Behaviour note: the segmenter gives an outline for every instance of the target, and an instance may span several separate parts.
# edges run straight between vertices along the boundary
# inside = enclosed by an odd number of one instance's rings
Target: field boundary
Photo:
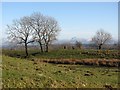
[[[82,60],[74,59],[58,59],[60,60],[56,59],[34,59],[32,60],[36,63],[39,62],[43,62],[55,64],[68,64],[81,65],[85,65],[98,66],[114,67],[119,67],[120,63],[119,65],[120,61],[120,60],[116,59],[110,59],[112,60],[104,59],[80,59]]]

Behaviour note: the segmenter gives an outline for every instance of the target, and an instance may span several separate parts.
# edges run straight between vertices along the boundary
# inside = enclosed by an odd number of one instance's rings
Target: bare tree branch
[[[112,38],[111,34],[108,33],[101,29],[100,30],[96,32],[96,34],[92,39],[92,40],[98,47],[98,49],[101,49],[103,45],[109,42]]]
[[[12,25],[8,25],[7,28],[8,26],[7,30],[8,28],[8,35],[9,39],[13,42],[18,42],[16,43],[20,44],[24,43],[25,47],[26,56],[28,56],[27,45],[32,42],[34,41],[32,40],[31,42],[32,37],[33,36],[31,36],[33,31],[30,25],[30,19],[31,21],[30,17],[26,17],[28,16],[24,17],[23,17],[19,20],[14,20]]]

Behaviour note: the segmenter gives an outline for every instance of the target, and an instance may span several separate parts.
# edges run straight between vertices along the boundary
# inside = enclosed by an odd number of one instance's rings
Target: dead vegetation
[[[37,60],[40,61],[54,64],[74,64],[78,65],[76,64],[81,65],[91,65],[100,66],[113,67],[118,67],[120,62],[120,60],[116,59],[110,59],[112,60],[104,59],[83,59],[79,60],[73,59],[75,60],[67,59],[63,59],[59,60],[55,59],[46,59],[42,60]]]

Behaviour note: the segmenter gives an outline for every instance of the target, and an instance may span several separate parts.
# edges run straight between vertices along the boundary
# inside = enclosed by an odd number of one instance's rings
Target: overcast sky
[[[111,33],[114,39],[117,39],[118,37],[118,3],[116,2],[78,2],[74,3],[66,2],[61,2],[56,3],[52,2],[30,2],[3,2],[2,5],[2,19],[3,21],[2,38],[5,38],[6,36],[5,31],[6,33],[6,29],[5,29],[7,24],[12,24],[12,22],[14,19],[18,19],[21,17],[25,16],[30,15],[34,12],[41,12],[42,14],[54,17],[58,22],[61,28],[61,31],[58,37],[58,39],[70,39],[74,37],[78,37],[77,38],[90,40],[92,36],[96,33],[96,31],[102,28],[103,29],[107,32]]]

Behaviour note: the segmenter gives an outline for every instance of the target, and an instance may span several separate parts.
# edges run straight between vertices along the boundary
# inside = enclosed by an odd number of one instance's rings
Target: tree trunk
[[[102,48],[102,44],[100,44],[98,48],[100,50]]]
[[[25,48],[26,58],[28,55],[27,43],[25,43]]]
[[[39,42],[40,47],[41,51],[42,52],[43,52],[43,48],[41,42]]]
[[[46,44],[46,51],[44,52],[48,52],[48,44]]]

